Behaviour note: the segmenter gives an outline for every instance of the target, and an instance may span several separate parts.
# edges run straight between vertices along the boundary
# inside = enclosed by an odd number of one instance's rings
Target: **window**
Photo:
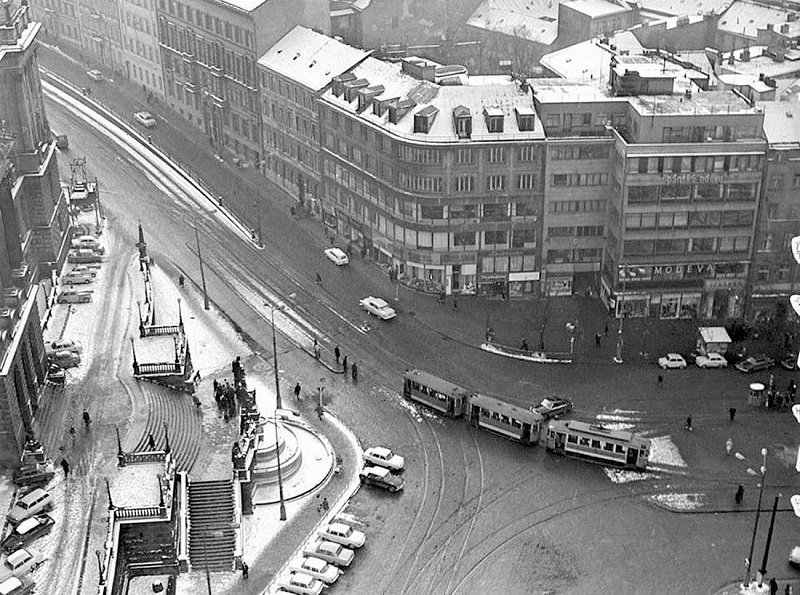
[[[636,213],[626,215],[626,229],[656,229],[656,213]]]
[[[779,205],[776,203],[769,203],[767,209],[767,215],[769,219],[775,219],[778,217],[778,213]]]
[[[722,237],[719,241],[719,253],[738,253],[747,252],[749,245],[749,237]]]
[[[513,231],[512,242],[512,247],[519,248],[523,247],[527,244],[531,244],[535,245],[536,241],[536,229],[517,229]]]
[[[655,248],[656,254],[677,254],[686,252],[686,239],[657,239],[655,242]]]
[[[449,214],[451,219],[463,219],[476,218],[478,217],[476,205],[451,205],[449,209]]]
[[[657,202],[659,198],[659,186],[630,186],[628,194],[628,202],[632,204],[641,203]]]
[[[499,133],[503,132],[504,122],[504,118],[501,116],[488,116],[487,119],[487,126],[488,132],[493,133]]]
[[[599,186],[608,184],[608,173],[589,173],[587,174],[553,174],[553,186]]]
[[[454,191],[463,193],[464,192],[472,192],[474,188],[474,176],[458,176],[456,179],[456,187]]]
[[[533,216],[537,215],[538,211],[536,204],[529,202],[516,202],[515,215],[518,216]]]
[[[767,265],[763,265],[758,268],[757,273],[757,281],[768,281],[769,277],[769,268]]]
[[[427,205],[420,205],[420,217],[423,219],[443,219],[443,206]]]
[[[694,238],[690,240],[689,247],[689,252],[696,253],[712,253],[716,251],[716,238]]]
[[[474,231],[469,231],[467,232],[454,232],[453,237],[453,246],[474,246],[476,242],[476,235]]]
[[[774,234],[770,233],[766,233],[761,240],[759,247],[759,251],[768,251],[772,250],[774,239]]]
[[[571,250],[549,250],[547,253],[547,264],[556,264],[567,263],[572,262],[572,254]]]
[[[771,177],[771,181],[770,183],[771,187],[775,189],[782,188],[783,184],[783,175],[781,174],[775,174]]]
[[[518,153],[518,160],[521,162],[531,162],[536,161],[537,157],[537,152],[534,146],[528,145],[519,148]]]
[[[756,189],[757,185],[754,183],[735,183],[729,185],[728,196],[728,200],[734,201],[738,200],[745,201],[751,201],[755,200],[756,194]]]
[[[505,163],[506,159],[505,147],[492,147],[488,149],[488,161],[491,163]]]
[[[536,186],[536,178],[535,174],[521,174],[517,176],[517,188],[521,190],[525,190],[534,189]]]
[[[500,219],[508,217],[508,203],[501,203],[497,204],[483,204],[483,214],[484,218],[491,219]]]
[[[496,231],[484,231],[484,243],[487,245],[507,245],[507,231],[503,230],[498,230]]]
[[[660,213],[658,216],[658,228],[663,229],[684,228],[688,227],[688,213],[684,212],[675,212],[673,213]]]
[[[787,281],[789,276],[789,269],[788,265],[782,264],[779,269],[778,272],[778,280],[781,281]]]
[[[725,211],[723,214],[722,227],[748,227],[752,225],[753,221],[753,211]]]
[[[721,211],[708,211],[700,212],[693,212],[689,214],[689,223],[692,228],[718,228],[721,223]]]
[[[575,228],[567,226],[559,226],[557,227],[548,227],[547,234],[549,238],[558,237],[571,237],[575,235]]]
[[[654,248],[654,240],[626,240],[624,243],[624,253],[631,255],[652,255]]]
[[[500,191],[505,190],[506,186],[506,175],[499,174],[487,176],[486,189],[490,191]]]
[[[458,164],[472,164],[474,160],[474,153],[472,149],[464,148],[460,148],[456,150],[455,161]]]
[[[597,237],[603,235],[604,226],[578,226],[576,229],[576,236],[581,237]]]

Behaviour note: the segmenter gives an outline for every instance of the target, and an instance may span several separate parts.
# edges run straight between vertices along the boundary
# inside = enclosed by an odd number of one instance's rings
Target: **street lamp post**
[[[275,443],[277,467],[277,473],[279,493],[279,517],[281,521],[286,521],[287,517],[283,490],[282,475],[279,444],[278,427],[278,420],[277,411],[273,420],[275,428]]]
[[[275,309],[274,305],[270,307],[271,316],[272,334],[273,360],[274,375],[276,395],[276,410],[282,408],[282,403],[280,389],[277,353],[276,338],[274,314]]]
[[[625,294],[626,290],[627,270],[626,266],[622,264],[622,269],[623,274],[622,281],[622,296],[618,295],[617,301],[620,305],[619,312],[620,316],[618,330],[618,335],[616,347],[616,353],[613,361],[618,364],[622,364],[623,362],[622,352],[623,348],[623,328],[625,315],[624,301],[620,300]]]
[[[757,507],[754,525],[749,552],[746,562],[746,572],[742,587],[749,588],[750,583],[752,562],[755,542],[760,515],[760,510],[765,482],[767,469],[766,464],[767,449],[763,447],[761,451],[762,459],[762,465],[760,469],[760,473],[761,478]],[[752,476],[758,476],[759,472],[752,469],[748,468],[746,472]],[[735,455],[738,460],[747,460],[744,456],[737,452]]]
[[[209,311],[209,302],[204,272],[204,268],[200,244],[198,228],[198,219],[196,216],[194,223],[196,239],[196,245],[199,262],[201,278],[204,300],[204,309]]]

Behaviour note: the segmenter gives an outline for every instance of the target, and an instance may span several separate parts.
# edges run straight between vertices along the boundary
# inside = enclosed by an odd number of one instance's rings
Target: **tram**
[[[433,409],[452,418],[457,418],[464,415],[470,394],[466,389],[423,371],[412,369],[404,372],[404,397]]]
[[[560,454],[590,460],[605,465],[611,465],[631,469],[643,470],[647,467],[650,451],[650,440],[629,432],[609,429],[599,425],[573,420],[556,420],[549,423],[546,441],[546,449]]]
[[[527,445],[538,443],[543,421],[543,415],[524,408],[493,398],[478,394],[473,394],[469,400],[469,422],[475,426],[501,435]]]

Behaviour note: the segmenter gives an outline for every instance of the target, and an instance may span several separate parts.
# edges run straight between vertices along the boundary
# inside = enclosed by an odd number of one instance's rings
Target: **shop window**
[[[450,219],[462,219],[477,218],[477,205],[452,205],[449,209]]]

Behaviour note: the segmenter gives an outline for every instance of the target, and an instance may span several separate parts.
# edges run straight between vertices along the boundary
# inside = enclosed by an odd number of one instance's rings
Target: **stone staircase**
[[[193,570],[203,571],[207,568],[211,571],[234,571],[237,526],[235,524],[235,515],[234,484],[232,480],[217,480],[215,481],[190,481],[188,487],[189,549],[189,560]]]

